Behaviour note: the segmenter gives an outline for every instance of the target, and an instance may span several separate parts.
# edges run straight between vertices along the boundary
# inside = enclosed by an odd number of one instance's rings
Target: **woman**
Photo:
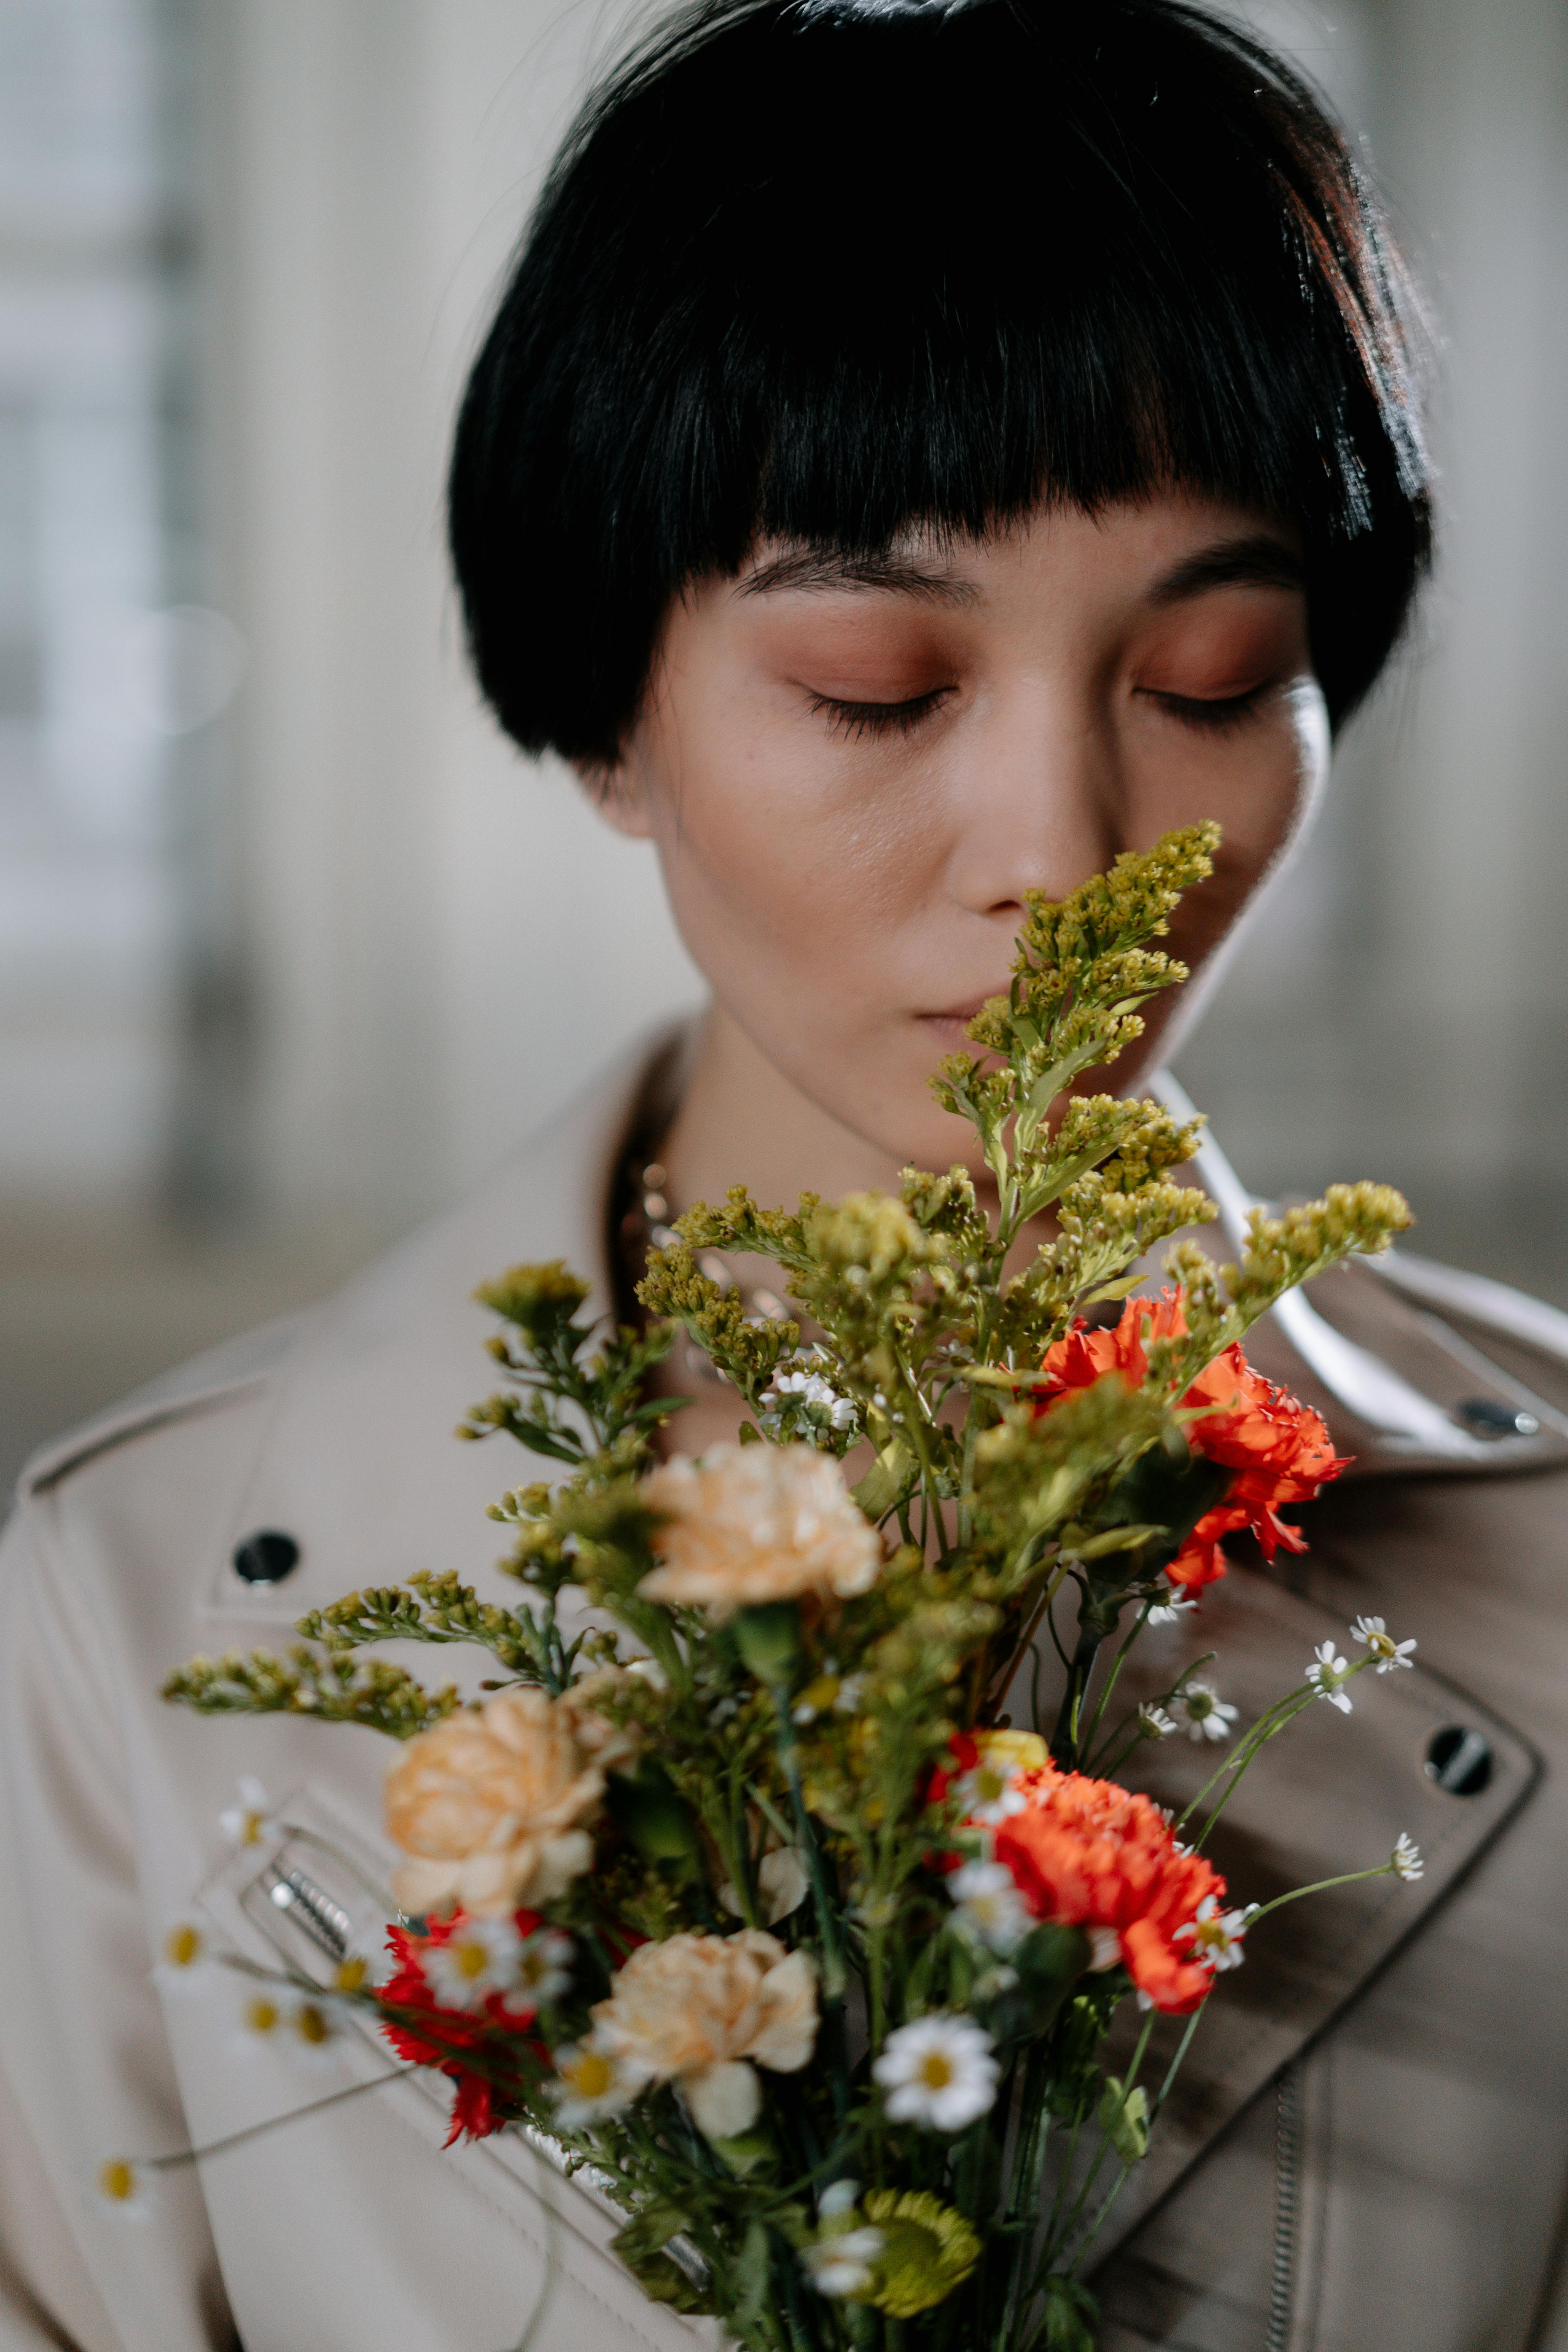
[[[650,1227],[737,1180],[770,1199],[889,1182],[904,1160],[945,1165],[956,1142],[924,1079],[1004,973],[1025,892],[1063,889],[1170,826],[1213,815],[1226,830],[1217,876],[1183,908],[1179,945],[1199,980],[1310,814],[1332,740],[1389,656],[1428,558],[1430,502],[1405,289],[1375,203],[1307,91],[1247,38],[1168,0],[983,0],[959,7],[715,0],[653,37],[590,101],[552,173],[465,401],[452,476],[452,545],[480,680],[524,749],[560,749],[613,824],[656,841],[678,919],[714,999],[695,1034],[652,1041],[467,1204],[321,1309],[194,1365],[36,1460],[3,1555],[5,1997],[0,2002],[0,2346],[479,2352],[516,2337],[540,2294],[535,2349],[689,2344],[616,2265],[595,2204],[508,2138],[440,2154],[438,2112],[369,2050],[339,2034],[312,2078],[289,2071],[289,2022],[252,2011],[248,2067],[234,1996],[187,1997],[146,1973],[200,1882],[205,1914],[260,1958],[301,1936],[331,1949],[374,1904],[382,1754],[289,1721],[199,1723],[157,1706],[161,1675],[190,1651],[275,1643],[307,1608],[426,1567],[491,1579],[485,1506],[510,1465],[442,1435],[479,1380],[478,1280],[518,1257],[569,1256],[626,1306]],[[1261,1946],[1200,2035],[1185,2090],[1100,2252],[1104,2345],[1519,2351],[1547,2343],[1568,2145],[1568,2036],[1557,1984],[1564,1903],[1547,1864],[1568,1735],[1559,1578],[1564,1439],[1563,1318],[1413,1261],[1355,1276],[1254,1350],[1323,1409],[1361,1470],[1317,1507],[1298,1584],[1237,1573],[1205,1601],[1202,1633],[1240,1702],[1294,1678],[1304,1647],[1366,1609],[1420,1636],[1422,1666],[1346,1732],[1330,1711],[1236,1809],[1253,1879],[1300,1879],[1409,1829],[1431,1858],[1422,1887],[1350,1895]],[[108,2152],[168,2149],[228,2140],[131,2232],[93,2197],[93,2168]],[[685,1450],[732,1433],[735,1406],[696,1361],[679,1368]],[[264,1782],[288,1837],[257,1843],[253,1791],[215,1869],[214,1816],[241,1775]],[[1156,1024],[1117,1082],[1148,1080],[1173,1037]],[[1212,1151],[1202,1172],[1231,1215],[1239,1188]],[[251,2137],[249,2126],[342,2091],[306,2118]]]

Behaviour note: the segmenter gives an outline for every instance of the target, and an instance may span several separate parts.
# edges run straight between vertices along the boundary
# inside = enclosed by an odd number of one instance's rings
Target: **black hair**
[[[977,537],[1050,499],[1092,509],[1177,485],[1289,519],[1303,534],[1314,663],[1336,725],[1372,686],[1396,639],[1431,553],[1431,483],[1422,435],[1418,314],[1383,214],[1344,140],[1304,81],[1246,34],[1176,0],[976,0],[951,8],[897,0],[701,0],[650,35],[588,100],[551,171],[461,406],[450,476],[449,537],[477,674],[503,726],[524,749],[609,763],[638,707],[668,603],[693,578],[737,573],[760,535],[871,556],[913,524]]]

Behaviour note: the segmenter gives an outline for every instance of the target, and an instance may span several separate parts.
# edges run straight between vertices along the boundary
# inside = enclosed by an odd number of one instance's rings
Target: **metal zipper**
[[[274,1907],[296,1925],[331,1960],[341,1961],[351,1950],[352,1922],[347,1912],[299,1867],[281,1868],[275,1859],[258,1880]],[[520,2122],[510,2127],[558,2174],[585,2190],[605,2214],[620,2227],[629,2219],[627,2208],[616,2197],[611,2177],[565,2148],[560,2142],[531,2123]],[[678,2234],[666,2242],[663,2251],[694,2286],[702,2289],[709,2280],[709,2264],[686,2236]]]
[[[1294,2297],[1300,2214],[1300,2181],[1302,2137],[1301,2089],[1300,2068],[1291,2065],[1279,2078],[1277,2096],[1275,2225],[1268,2323],[1263,2352],[1289,2352]]]

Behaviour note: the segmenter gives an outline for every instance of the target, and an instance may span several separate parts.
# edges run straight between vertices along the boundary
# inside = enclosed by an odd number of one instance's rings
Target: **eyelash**
[[[1154,694],[1152,698],[1179,722],[1203,732],[1220,734],[1230,730],[1250,716],[1266,690],[1260,686],[1237,697],[1215,699],[1204,699],[1163,693]]]
[[[847,701],[815,693],[810,698],[813,714],[829,716],[833,731],[854,738],[909,734],[942,701],[948,689],[941,688],[896,703]]]
[[[898,703],[854,702],[814,693],[810,700],[813,714],[829,716],[835,731],[855,739],[911,733],[945,697],[947,689],[940,688]],[[1223,734],[1245,721],[1259,702],[1264,689],[1260,687],[1237,697],[1209,699],[1159,693],[1151,698],[1181,723],[1205,733]]]

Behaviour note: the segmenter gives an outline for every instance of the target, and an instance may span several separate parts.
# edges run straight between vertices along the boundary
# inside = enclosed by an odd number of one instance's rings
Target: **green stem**
[[[1363,1870],[1337,1875],[1294,1889],[1253,1910],[1245,1924],[1248,1934],[1256,1925],[1272,1913],[1306,1896],[1346,1885],[1398,1874],[1393,1861]]]
[[[410,2070],[400,2068],[342,2089],[302,2106],[240,2129],[216,2141],[163,2156],[131,2159],[133,2170],[158,2171],[175,2169],[226,2152],[291,2122],[302,2120],[404,2077]]]

